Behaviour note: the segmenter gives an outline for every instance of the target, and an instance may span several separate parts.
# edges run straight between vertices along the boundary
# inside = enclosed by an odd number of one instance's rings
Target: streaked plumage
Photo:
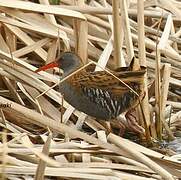
[[[129,110],[137,105],[139,101],[137,96],[125,85],[110,74],[105,71],[100,71],[94,72],[88,71],[84,70],[80,71],[59,85],[60,91],[64,96],[65,100],[77,109],[91,116],[101,119],[109,120],[117,117],[121,113]],[[142,66],[139,70],[133,71],[134,58],[129,67],[121,68],[111,72],[129,86],[140,95],[143,95],[142,84],[146,68]],[[64,70],[64,77],[68,75],[82,66],[80,58],[76,54],[69,52],[67,52],[62,55],[56,63],[56,66],[58,66]],[[41,70],[48,69],[45,67],[41,67],[37,72]]]

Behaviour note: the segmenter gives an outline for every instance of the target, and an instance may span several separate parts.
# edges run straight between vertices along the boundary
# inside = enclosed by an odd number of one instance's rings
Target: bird
[[[78,110],[84,113],[97,119],[102,119],[108,121],[114,119],[122,113],[127,112],[138,105],[141,97],[143,97],[144,92],[143,88],[143,84],[144,76],[146,72],[146,67],[142,66],[135,71],[134,68],[135,59],[134,57],[128,67],[120,67],[114,70],[110,71],[111,73],[106,72],[108,71],[88,71],[86,68],[79,71],[71,76],[72,73],[79,69],[83,66],[82,60],[76,53],[72,52],[63,52],[56,60],[52,62],[37,69],[35,73],[56,67],[61,68],[63,71],[62,79],[70,75],[66,80],[59,84],[59,90],[63,95],[65,100],[71,105]],[[117,78],[113,77],[116,76]]]

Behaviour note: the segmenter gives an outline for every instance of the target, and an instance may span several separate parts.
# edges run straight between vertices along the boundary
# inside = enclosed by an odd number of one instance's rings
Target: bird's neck
[[[73,66],[69,67],[65,69],[64,70],[63,77],[62,75],[63,78],[70,75],[77,70],[83,65],[79,64],[76,64]]]

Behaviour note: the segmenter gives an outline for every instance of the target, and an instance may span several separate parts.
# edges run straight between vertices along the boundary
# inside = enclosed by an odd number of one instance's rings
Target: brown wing
[[[120,81],[116,79],[112,76],[111,75],[106,73],[103,71],[100,71],[96,72],[86,72],[78,74],[74,76],[72,81],[70,82],[73,82],[74,87],[76,87],[80,90],[81,89],[99,89],[103,91],[107,91],[113,95],[113,94],[117,95],[115,94],[125,93],[128,89],[127,87],[123,85]]]
[[[108,112],[110,117],[112,118],[116,117],[121,113],[132,106],[133,104],[134,106],[133,101],[136,96],[131,92],[129,88],[122,83],[122,80],[123,81],[137,92],[140,86],[138,85],[141,81],[143,78],[145,72],[144,71],[136,72],[121,72],[123,71],[114,72],[114,75],[120,79],[121,81],[120,81],[105,71],[91,72],[82,71],[73,76],[69,80],[72,84],[75,89],[77,86],[77,91],[81,91],[82,95],[84,95],[89,98],[90,101],[96,104],[98,104],[107,112]],[[135,86],[138,89],[134,89]],[[134,85],[137,84],[136,86]]]
[[[108,91],[114,97],[120,96],[125,93],[131,90],[123,83],[125,83],[129,86],[135,90],[133,86],[135,85],[133,84],[141,84],[143,80],[144,75],[146,71],[146,68],[142,67],[141,70],[137,71],[126,71],[121,69],[119,72],[119,70],[112,72],[116,77],[120,79],[120,80],[117,79],[110,74],[104,71],[91,72],[83,71],[78,73],[71,78],[71,84],[72,82],[75,88],[76,86],[79,90],[85,88],[89,89],[87,88],[99,89],[104,91]]]

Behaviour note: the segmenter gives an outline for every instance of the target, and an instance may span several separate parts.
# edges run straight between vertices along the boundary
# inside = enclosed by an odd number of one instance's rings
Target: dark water
[[[175,151],[177,154],[181,154],[181,137],[177,137],[174,141],[168,143],[168,147]]]

